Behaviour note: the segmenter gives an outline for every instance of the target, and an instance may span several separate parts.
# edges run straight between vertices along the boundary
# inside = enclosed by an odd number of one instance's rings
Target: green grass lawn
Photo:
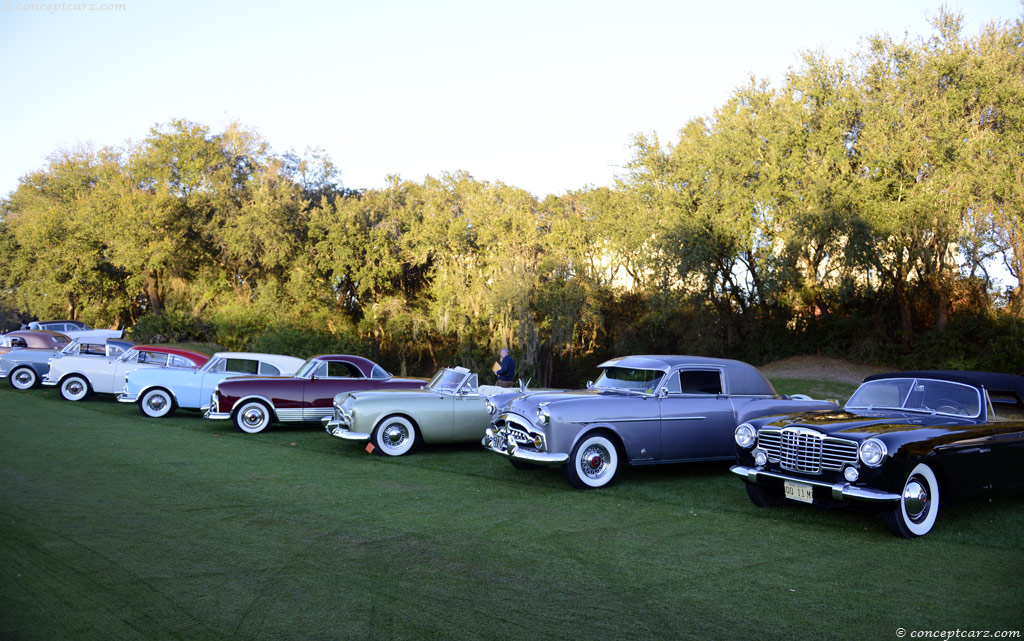
[[[0,382],[0,639],[38,640],[109,639],[560,639],[584,635],[604,639],[897,639],[896,630],[1020,630],[1024,616],[1024,496],[983,499],[944,510],[932,534],[911,542],[890,537],[877,517],[847,510],[828,511],[797,505],[768,510],[754,508],[726,464],[628,468],[616,485],[601,491],[574,492],[559,470],[518,471],[476,445],[425,448],[402,459],[384,459],[327,436],[320,428],[280,427],[254,437],[186,411],[155,421],[107,397],[76,404],[62,401],[52,388],[18,392]]]

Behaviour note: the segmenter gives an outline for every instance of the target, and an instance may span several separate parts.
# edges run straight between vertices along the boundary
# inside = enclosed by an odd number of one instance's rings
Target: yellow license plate
[[[786,498],[797,501],[808,503],[813,503],[813,491],[811,486],[788,481],[784,481],[784,493]]]

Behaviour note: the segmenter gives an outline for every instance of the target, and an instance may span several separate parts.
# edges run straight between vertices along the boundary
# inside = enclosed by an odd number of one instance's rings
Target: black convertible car
[[[760,507],[777,505],[789,500],[811,503],[861,503],[874,505],[881,511],[888,530],[895,535],[910,538],[927,534],[935,523],[940,505],[959,497],[1001,491],[1012,491],[1024,488],[1024,377],[997,373],[950,371],[909,371],[868,376],[841,411],[825,411],[747,421],[735,429],[739,463],[730,469],[746,481],[749,498]]]

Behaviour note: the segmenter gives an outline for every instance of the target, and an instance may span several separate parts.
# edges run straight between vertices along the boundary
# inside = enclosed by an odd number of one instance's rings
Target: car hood
[[[766,423],[764,427],[783,427],[794,425],[811,427],[826,434],[861,439],[896,431],[903,432],[910,430],[927,429],[938,427],[958,427],[974,424],[975,420],[913,412],[879,411],[857,411],[837,410],[835,411],[818,411],[786,416]]]

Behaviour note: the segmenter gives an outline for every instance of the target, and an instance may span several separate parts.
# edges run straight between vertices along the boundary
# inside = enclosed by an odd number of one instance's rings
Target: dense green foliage
[[[18,392],[0,385],[5,418],[0,439],[0,638],[23,640],[209,640],[540,639],[588,637],[637,640],[714,639],[897,639],[897,630],[1020,630],[1024,591],[1020,582],[1024,553],[1024,499],[1018,496],[966,501],[941,511],[934,531],[918,541],[896,539],[871,514],[796,505],[756,509],[725,463],[630,468],[614,486],[596,492],[573,491],[559,470],[520,471],[476,445],[430,447],[402,459],[383,459],[313,429],[279,426],[255,437],[184,411],[168,419],[142,419],[136,407],[100,398],[75,404],[60,401],[52,388]]]
[[[896,366],[960,366],[1020,371],[1024,349],[1018,321],[1024,314],[1024,288],[994,288],[989,271],[999,262],[1018,284],[1024,275],[1024,24],[991,24],[975,37],[963,37],[960,17],[943,9],[933,20],[934,36],[920,39],[867,38],[862,50],[844,61],[810,51],[779,88],[752,78],[711,115],[688,122],[669,146],[650,136],[637,136],[628,169],[613,188],[589,188],[541,199],[512,186],[454,173],[412,182],[392,176],[386,188],[355,192],[342,187],[332,162],[321,152],[275,155],[258,135],[236,124],[219,133],[183,119],[155,127],[143,141],[123,147],[59,152],[0,203],[0,301],[9,313],[78,318],[100,325],[137,325],[137,337],[202,338],[237,348],[294,344],[307,354],[317,345],[344,344],[374,355],[396,371],[423,374],[452,361],[486,372],[499,346],[510,345],[523,373],[543,383],[570,384],[607,355],[632,352],[700,353],[759,361],[814,350]]]

